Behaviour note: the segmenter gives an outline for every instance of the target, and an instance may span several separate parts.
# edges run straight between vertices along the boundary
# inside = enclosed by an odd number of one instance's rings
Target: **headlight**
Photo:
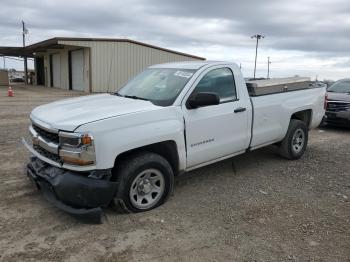
[[[60,146],[59,155],[62,162],[65,163],[75,165],[90,165],[95,163],[95,155],[94,140],[91,134],[85,133],[77,133],[59,132],[59,142]]]
[[[59,135],[59,144],[62,146],[74,147],[78,147],[82,145],[92,145],[93,141],[93,137],[89,134],[76,133],[60,132]]]

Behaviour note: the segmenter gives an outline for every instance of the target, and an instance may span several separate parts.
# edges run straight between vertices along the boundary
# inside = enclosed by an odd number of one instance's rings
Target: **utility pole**
[[[26,86],[28,83],[28,73],[27,62],[27,58],[25,54],[24,57],[24,66],[25,82]],[[23,51],[25,47],[25,36],[28,32],[28,30],[26,29],[24,21],[22,21],[22,29],[23,45]]]
[[[4,59],[6,59],[4,55],[3,58],[3,69],[6,69],[6,60]]]
[[[252,39],[256,38],[256,46],[255,59],[254,74],[254,80],[256,77],[256,71],[257,59],[257,55],[259,40],[263,38],[265,38],[265,36],[260,34],[258,34],[251,36]]]
[[[270,57],[268,57],[268,66],[267,79],[270,79],[270,63],[271,65]]]

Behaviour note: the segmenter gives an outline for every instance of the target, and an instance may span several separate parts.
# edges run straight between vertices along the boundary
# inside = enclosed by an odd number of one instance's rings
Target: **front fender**
[[[124,116],[120,116],[102,120],[86,124],[79,127],[76,131],[81,132],[91,132],[95,140],[96,164],[97,169],[113,168],[116,157],[122,153],[133,149],[165,141],[175,141],[179,156],[179,169],[185,169],[186,161],[184,135],[184,124],[180,108],[172,107],[144,112]]]

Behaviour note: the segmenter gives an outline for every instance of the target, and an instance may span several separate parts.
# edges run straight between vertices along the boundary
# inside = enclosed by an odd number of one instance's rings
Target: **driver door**
[[[195,83],[195,87],[183,106],[184,115],[186,128],[187,166],[189,168],[222,158],[245,150],[249,143],[248,121],[247,102],[240,100],[237,93],[236,86],[232,69],[228,67],[219,67],[214,69],[208,69],[203,73],[201,78]],[[215,92],[219,97],[221,102],[217,105],[213,105],[196,108],[190,108],[188,105],[188,100],[199,92]]]

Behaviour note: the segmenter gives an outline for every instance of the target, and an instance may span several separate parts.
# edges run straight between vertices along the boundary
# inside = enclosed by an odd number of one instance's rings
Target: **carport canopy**
[[[0,47],[0,56],[4,56],[25,57],[35,57],[35,54],[38,53],[47,51],[49,49],[63,49],[65,45],[61,45],[58,43],[59,39],[60,38],[53,38],[31,45],[29,45],[25,47]]]

